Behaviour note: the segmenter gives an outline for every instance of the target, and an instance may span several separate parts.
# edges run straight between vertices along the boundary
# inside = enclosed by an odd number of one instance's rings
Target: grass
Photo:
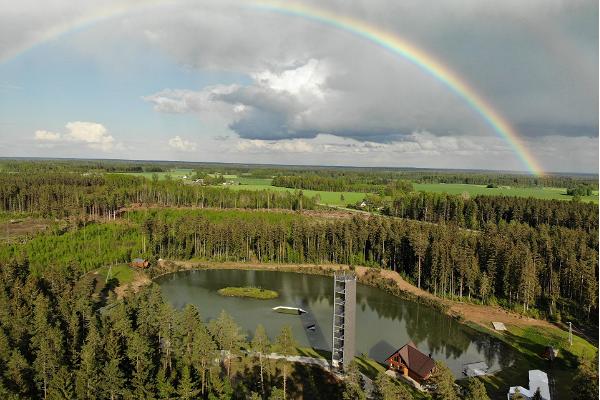
[[[154,175],[156,174],[159,180],[166,180],[168,175],[173,179],[183,179],[184,176],[188,176],[188,177],[194,173],[194,169],[174,169],[167,172],[128,172],[118,173],[120,174],[136,176],[140,176],[150,180],[152,180]]]
[[[120,286],[121,285],[130,283],[134,280],[135,274],[134,270],[129,266],[125,264],[119,264],[111,267],[107,266],[104,266],[98,269],[97,273],[102,276],[102,278],[106,280],[110,268],[110,274],[109,279],[113,278],[118,280]]]
[[[488,188],[484,185],[462,184],[445,184],[441,183],[429,184],[414,183],[413,185],[416,191],[432,192],[437,193],[459,194],[468,193],[472,198],[479,195],[496,196],[500,196],[531,197],[541,199],[550,199],[568,201],[572,200],[572,196],[566,195],[566,188],[561,188],[513,187],[503,186],[496,188]],[[303,193],[308,197],[320,196],[320,204],[336,206],[343,206],[363,200],[366,194],[359,192],[333,192],[309,190],[303,190]],[[271,186],[272,179],[266,178],[252,178],[240,177],[233,180],[239,185],[233,185],[229,187],[235,190],[262,190],[285,191],[294,191],[295,189]],[[581,202],[592,202],[597,204],[599,202],[598,191],[594,191],[594,195],[581,197]],[[341,195],[345,197],[341,201]]]
[[[527,188],[521,187],[511,187],[503,186],[496,188],[488,188],[484,185],[460,184],[445,184],[441,183],[431,184],[424,184],[414,183],[413,185],[416,191],[440,193],[457,194],[467,193],[472,197],[479,195],[498,196],[532,197],[540,199],[571,200],[573,196],[567,196],[565,188],[541,188],[531,187]],[[595,191],[593,196],[583,196],[580,201],[598,203],[598,191]]]
[[[541,199],[549,199],[570,201],[573,197],[566,195],[566,188],[542,187],[515,187],[503,186],[496,188],[488,188],[484,185],[464,184],[424,183],[413,183],[415,190],[420,191],[437,193],[460,194],[467,193],[472,197],[480,195],[499,196],[531,197]],[[344,206],[348,204],[358,202],[364,199],[366,193],[356,192],[335,192],[308,190],[302,192],[308,197],[320,196],[319,204],[335,206]],[[228,187],[234,190],[256,190],[293,191],[297,189],[272,186],[272,178],[256,178],[233,175],[222,175],[227,180],[232,180],[235,184]],[[165,173],[157,173],[159,180],[165,180],[168,174],[174,179],[180,179],[193,173],[192,169],[175,169]],[[588,202],[599,203],[598,191],[594,191],[594,195],[581,197],[581,202]],[[154,173],[149,172],[140,173],[124,173],[129,175],[142,176],[152,180]],[[341,195],[345,197],[341,201]]]
[[[278,292],[271,290],[264,289],[255,287],[226,287],[218,290],[218,292],[221,295],[231,297],[246,297],[255,299],[266,300],[277,298],[279,296]]]
[[[546,346],[550,345],[559,349],[559,357],[566,359],[574,357],[582,357],[592,359],[598,349],[590,343],[577,335],[573,335],[573,343],[571,346],[568,341],[568,332],[558,328],[542,330],[534,327],[521,327],[509,325],[507,328],[510,336],[519,339],[514,341],[513,345],[518,348],[521,352],[531,355],[538,355]]]
[[[319,204],[328,205],[343,206],[363,200],[366,194],[359,192],[333,192],[309,190],[301,190],[306,197],[312,198],[318,195],[320,197]],[[298,189],[294,189],[274,186],[265,184],[270,179],[264,179],[262,184],[244,184],[227,186],[233,190],[256,190],[287,191],[292,192]],[[342,201],[342,195],[344,199]]]
[[[484,377],[482,379],[491,398],[504,398],[509,386],[519,385],[528,386],[528,370],[539,369],[549,373],[557,382],[569,382],[573,377],[578,363],[577,358],[582,357],[592,360],[598,350],[593,344],[573,334],[573,346],[568,344],[568,333],[558,328],[542,329],[538,327],[506,325],[508,331],[504,333],[498,333],[474,324],[466,322],[468,325],[477,330],[498,338],[518,350],[518,357],[513,364],[492,375]],[[557,359],[552,362],[544,359],[540,356],[545,347],[551,345],[560,350]],[[572,394],[568,385],[557,385],[555,389],[557,398],[570,398]]]

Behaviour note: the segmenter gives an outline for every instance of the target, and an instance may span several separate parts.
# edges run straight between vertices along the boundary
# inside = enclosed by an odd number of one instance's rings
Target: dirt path
[[[430,293],[416,287],[403,279],[398,273],[388,270],[381,270],[381,275],[394,280],[400,289],[420,297],[425,297],[444,304],[448,307],[448,314],[455,316],[459,316],[468,321],[473,322],[486,328],[491,329],[491,322],[500,322],[517,326],[529,326],[550,327],[555,328],[555,326],[546,321],[522,316],[508,311],[496,306],[479,305],[466,303],[438,297]],[[361,267],[357,267],[358,273],[363,273],[369,268]]]
[[[452,316],[461,318],[466,321],[473,323],[492,331],[492,322],[500,322],[516,326],[533,326],[557,329],[554,325],[546,321],[522,316],[505,310],[496,306],[470,304],[449,299],[437,297],[430,293],[414,286],[402,278],[398,273],[388,270],[379,270],[382,277],[392,279],[402,291],[443,304],[447,307],[447,313]],[[304,269],[315,274],[315,270],[320,270],[325,273],[335,270],[348,269],[345,265],[330,264],[326,265],[306,264],[270,264],[235,262],[210,262],[176,261],[175,264],[185,269],[192,269],[198,267],[220,269],[252,269],[300,272]],[[366,267],[355,267],[356,272],[359,277],[364,276],[366,272],[373,269]]]

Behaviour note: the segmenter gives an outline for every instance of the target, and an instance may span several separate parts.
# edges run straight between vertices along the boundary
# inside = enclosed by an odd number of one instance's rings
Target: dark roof
[[[387,361],[397,354],[399,355],[403,364],[411,371],[423,378],[427,377],[432,371],[435,365],[434,360],[420,351],[413,342],[409,342],[391,355],[385,360]]]

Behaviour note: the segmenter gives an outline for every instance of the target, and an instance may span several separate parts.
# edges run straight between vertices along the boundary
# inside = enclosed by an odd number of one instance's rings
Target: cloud
[[[168,143],[171,148],[181,151],[191,152],[196,150],[197,144],[193,142],[183,139],[179,136],[176,136],[170,139],[169,139]]]
[[[35,136],[34,136],[36,141],[46,141],[51,142],[58,141],[62,138],[61,137],[60,133],[55,133],[43,130],[39,130],[35,132]]]
[[[115,145],[115,141],[114,137],[108,134],[107,130],[101,123],[74,121],[66,124],[67,132],[62,134],[43,130],[36,131],[34,135],[34,139],[39,142],[48,144],[51,143],[74,143],[83,144],[92,149],[105,151],[106,152],[112,150]]]
[[[306,18],[268,11],[234,0],[179,1],[155,6],[143,0],[123,0],[124,8],[137,4],[134,9],[63,38],[59,41],[108,65],[115,65],[115,48],[122,48],[123,43],[146,50],[146,46],[203,79],[194,82],[211,82],[211,86],[163,86],[143,98],[156,112],[197,115],[201,129],[232,140],[224,140],[236,154],[277,159],[277,153],[304,156],[313,163],[330,162],[332,157],[342,164],[386,162],[397,166],[396,154],[402,154],[402,162],[420,164],[426,159],[433,165],[492,167],[494,154],[508,155],[499,148],[505,146],[476,110],[423,69],[408,60],[344,30]],[[356,19],[396,36],[431,55],[463,79],[519,131],[525,144],[551,169],[564,170],[562,162],[580,171],[584,165],[597,172],[597,159],[584,160],[598,143],[598,1],[589,0],[543,0],[494,2],[477,0],[422,2],[391,2],[384,0],[330,1],[302,0],[310,5]],[[52,33],[116,7],[117,0],[81,2],[58,0],[41,10],[33,0],[6,2],[0,17],[0,61]],[[39,144],[65,143],[67,134],[60,133],[60,140],[39,140]],[[203,137],[187,137],[205,151]],[[174,82],[157,76],[155,82]],[[315,154],[300,151],[311,146]],[[560,156],[561,146],[570,152]],[[174,129],[172,135],[189,131]],[[227,78],[212,79],[215,73]],[[377,160],[363,158],[377,154]]]

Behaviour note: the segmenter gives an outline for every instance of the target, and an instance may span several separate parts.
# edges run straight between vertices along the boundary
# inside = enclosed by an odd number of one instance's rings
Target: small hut
[[[435,367],[435,363],[433,359],[420,351],[413,342],[409,342],[391,355],[384,361],[389,367],[389,369],[394,370],[419,382],[425,381],[429,378]]]
[[[132,260],[133,261],[129,264],[133,267],[138,268],[146,268],[150,265],[149,264],[148,260],[141,258],[136,258]]]

